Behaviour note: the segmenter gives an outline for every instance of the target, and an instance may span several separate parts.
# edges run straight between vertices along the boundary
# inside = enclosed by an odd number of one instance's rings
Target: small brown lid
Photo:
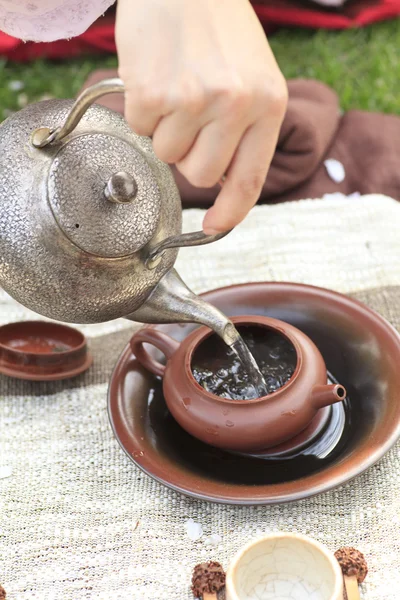
[[[57,323],[44,321],[27,321],[6,324],[0,328],[0,373],[20,379],[35,381],[47,381],[65,379],[77,376],[89,368],[92,363],[92,357],[88,351],[86,338],[81,332],[71,327]]]

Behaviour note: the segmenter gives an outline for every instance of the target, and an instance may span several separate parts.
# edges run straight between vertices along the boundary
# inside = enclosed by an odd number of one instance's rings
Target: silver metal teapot
[[[155,157],[150,139],[135,135],[121,116],[106,108],[93,104],[101,95],[124,91],[122,80],[112,78],[88,89],[75,101],[52,100],[31,105],[7,119],[0,127],[0,283],[8,294],[30,309],[49,318],[70,323],[97,323],[123,317],[143,323],[192,322],[208,325],[232,345],[237,336],[232,323],[216,309],[195,295],[187,288],[173,268],[179,247],[210,243],[226,235],[206,236],[202,231],[183,235],[180,197],[170,168]]]

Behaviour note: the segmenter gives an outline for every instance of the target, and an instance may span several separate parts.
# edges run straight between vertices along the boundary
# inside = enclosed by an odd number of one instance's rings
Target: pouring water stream
[[[229,346],[239,359],[247,373],[255,391],[255,398],[264,396],[268,393],[266,384],[253,356],[234,325],[220,310],[192,292],[182,280],[176,271],[172,269],[161,280],[144,304],[127,318],[133,321],[156,324],[177,322],[196,323],[210,328]]]

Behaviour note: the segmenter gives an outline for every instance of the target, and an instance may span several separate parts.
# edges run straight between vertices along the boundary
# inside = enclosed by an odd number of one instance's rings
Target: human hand
[[[213,207],[208,210],[203,223],[203,230],[209,234],[225,231],[239,224],[258,200],[273,156],[287,104],[287,87],[260,24],[248,0],[118,0],[116,35],[119,63],[119,73],[126,87],[125,115],[132,129],[140,135],[152,136],[154,151],[162,161],[175,165],[193,186],[212,187],[224,178],[224,183]]]

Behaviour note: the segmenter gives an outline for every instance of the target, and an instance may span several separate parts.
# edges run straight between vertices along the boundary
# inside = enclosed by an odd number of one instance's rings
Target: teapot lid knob
[[[132,202],[136,197],[138,190],[137,184],[133,176],[126,172],[118,172],[111,176],[104,190],[105,197],[111,202],[118,204],[126,204]]]

